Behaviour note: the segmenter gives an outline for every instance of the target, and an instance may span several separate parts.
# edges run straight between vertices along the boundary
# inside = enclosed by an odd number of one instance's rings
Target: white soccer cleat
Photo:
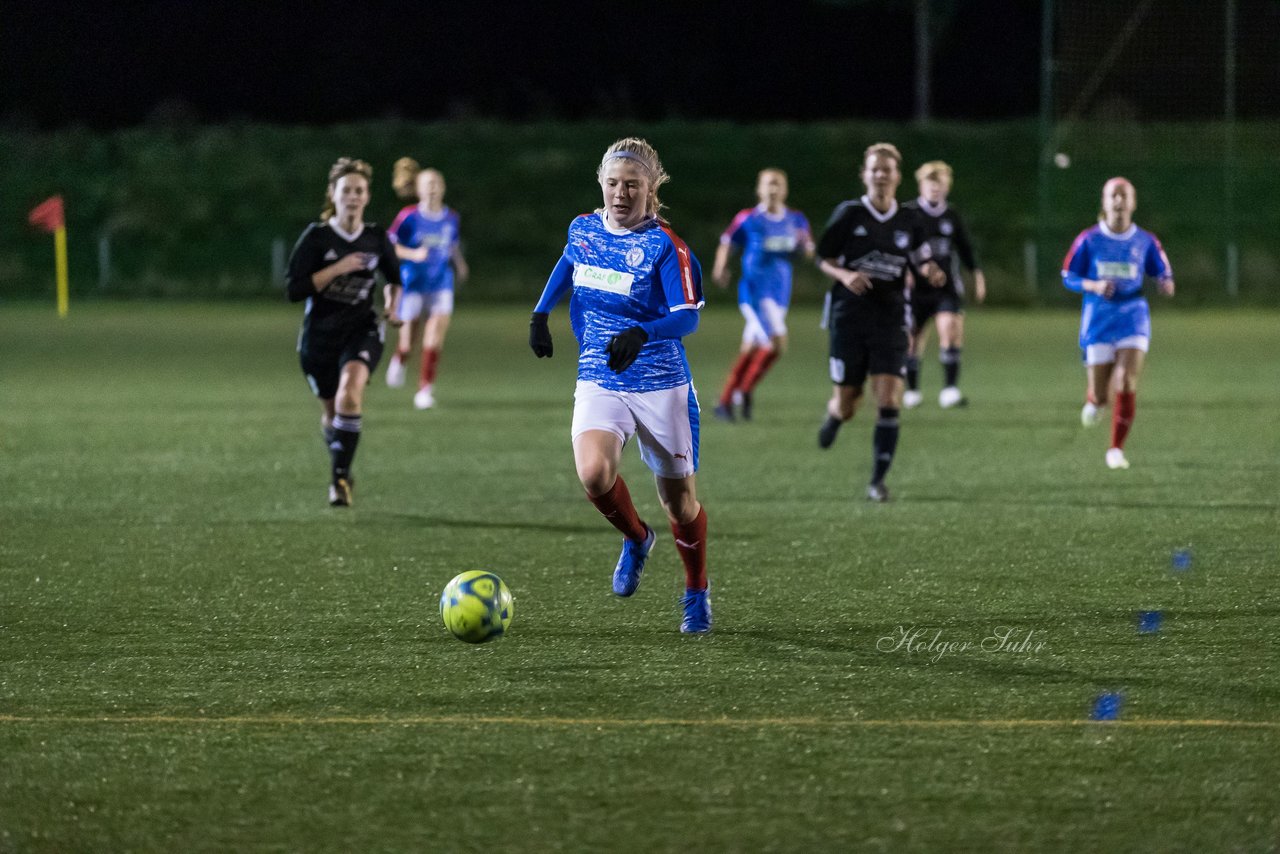
[[[903,407],[909,409],[913,409],[922,404],[923,396],[921,392],[917,390],[905,390],[903,397]]]
[[[404,385],[406,372],[403,362],[399,359],[393,356],[388,364],[386,375],[386,382],[389,387],[395,388],[399,388]]]
[[[415,395],[413,399],[414,407],[419,410],[431,409],[435,404],[431,386],[423,386]]]
[[[1082,408],[1080,417],[1082,425],[1086,427],[1096,426],[1101,419],[1100,408],[1096,405],[1087,401]]]
[[[939,395],[939,405],[945,409],[960,406],[964,406],[967,402],[960,390],[954,386],[949,386],[942,389]]]
[[[1108,468],[1114,470],[1129,469],[1130,465],[1122,449],[1113,447],[1106,452],[1105,460]]]

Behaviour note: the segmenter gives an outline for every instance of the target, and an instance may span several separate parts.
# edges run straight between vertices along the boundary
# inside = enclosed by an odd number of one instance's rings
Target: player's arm
[[[563,252],[545,286],[542,294],[531,316],[529,339],[530,348],[538,358],[553,356],[553,343],[548,324],[548,318],[551,311],[571,288],[573,279],[573,264]]]
[[[1097,280],[1088,278],[1091,266],[1087,243],[1085,241],[1088,231],[1079,234],[1064,260],[1061,273],[1064,286],[1070,291],[1077,293],[1092,293],[1109,298],[1114,292],[1114,283],[1107,280]]]
[[[836,281],[855,294],[862,294],[871,288],[871,280],[860,272],[844,268],[839,260],[843,252],[843,246],[849,230],[849,221],[853,207],[851,203],[846,202],[836,208],[824,229],[815,249],[818,258],[817,267],[827,276]]]
[[[455,217],[454,221],[455,227],[454,231],[455,237],[451,250],[450,259],[454,269],[456,277],[459,283],[465,283],[469,278],[469,266],[462,252],[460,240],[456,237],[460,232],[459,228],[460,220]]]
[[[645,344],[653,340],[681,338],[695,331],[698,325],[698,312],[705,303],[702,291],[702,278],[700,265],[685,243],[668,229],[664,229],[670,238],[667,250],[660,258],[656,266],[657,272],[668,306],[668,313],[658,319],[641,323],[624,330],[611,338],[606,347],[609,368],[620,374],[633,364]]]
[[[932,247],[927,238],[922,227],[918,225],[913,231],[913,238],[914,248],[908,253],[908,273],[918,278],[924,278],[932,287],[939,288],[946,284],[946,273],[933,257]],[[911,283],[909,287],[915,284]]]
[[[1175,284],[1170,262],[1158,239],[1152,234],[1152,241],[1148,248],[1144,266],[1146,274],[1157,279],[1159,292],[1168,298],[1174,296],[1175,290]]]
[[[809,221],[800,213],[798,216],[800,227],[798,232],[798,236],[796,254],[802,254],[806,258],[812,260],[815,256],[816,245],[813,236]]]
[[[741,246],[745,240],[745,232],[742,227],[751,213],[751,209],[743,209],[737,214],[720,237],[715,258],[713,263],[712,280],[721,287],[725,287],[729,282],[728,264],[734,244]]]
[[[395,254],[398,259],[416,263],[425,262],[430,250],[424,245],[414,248],[407,245],[413,239],[413,225],[409,218],[416,208],[411,205],[402,208],[388,230],[388,235],[394,247]]]
[[[383,319],[393,326],[400,326],[402,322],[399,318],[399,304],[402,292],[399,266],[395,246],[388,233],[384,233],[379,252],[378,267],[384,278],[384,308]]]
[[[962,219],[953,211],[955,230],[952,243],[963,266],[973,273],[976,301],[980,303],[984,301],[986,296],[986,287],[985,276],[979,265],[973,245]]]

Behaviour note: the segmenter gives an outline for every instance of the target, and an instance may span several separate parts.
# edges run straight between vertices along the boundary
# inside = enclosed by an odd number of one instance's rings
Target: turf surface
[[[710,308],[689,347],[705,410],[698,491],[708,507],[716,632],[705,639],[678,635],[679,563],[638,454],[628,448],[624,470],[642,513],[663,535],[637,597],[620,602],[608,590],[619,541],[580,494],[568,444],[574,351],[563,312],[552,320],[559,352],[549,363],[526,352],[526,311],[461,305],[446,349],[434,412],[414,412],[409,391],[370,387],[354,509],[330,510],[317,413],[291,353],[298,315],[291,306],[85,305],[59,323],[48,306],[7,305],[0,314],[0,462],[0,852],[102,850],[885,850],[1276,850],[1280,836],[1280,609],[1274,583],[1280,515],[1280,314],[1160,312],[1125,473],[1105,469],[1106,426],[1086,432],[1077,422],[1082,383],[1071,313],[971,312],[963,385],[973,405],[944,413],[934,403],[941,368],[926,360],[926,405],[905,415],[890,505],[864,503],[872,421],[862,412],[826,453],[814,441],[828,387],[823,344],[812,308],[794,313],[792,349],[759,389],[754,423],[725,425],[709,415],[741,327],[732,311]],[[499,571],[517,596],[510,636],[473,648],[447,637],[436,614],[438,592],[453,574],[474,567]],[[1103,694],[1120,696],[1116,721],[1088,721]],[[1139,614],[1160,611],[1158,631],[1139,632]]]

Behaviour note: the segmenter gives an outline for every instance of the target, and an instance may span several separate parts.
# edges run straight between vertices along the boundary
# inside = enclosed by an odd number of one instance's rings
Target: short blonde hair
[[[392,187],[398,197],[405,200],[410,200],[416,198],[416,180],[418,175],[422,170],[420,164],[413,157],[400,157],[393,165]]]
[[[658,197],[658,189],[670,180],[670,176],[665,171],[655,148],[643,138],[629,137],[617,140],[606,149],[597,170],[597,181],[603,181],[604,171],[609,161],[616,159],[624,159],[637,163],[645,172],[649,180],[649,193],[646,203],[646,214],[657,216],[663,206]]]
[[[903,161],[902,156],[898,149],[893,144],[885,142],[879,142],[871,145],[865,150],[862,162],[865,168],[866,161],[874,155],[882,155],[887,156],[894,160],[901,172]]]
[[[324,203],[321,214],[321,221],[326,220],[336,214],[336,207],[333,201],[332,196],[338,182],[343,177],[353,174],[363,176],[367,182],[372,183],[373,168],[365,161],[359,159],[343,157],[337,160],[330,169]]]
[[[949,190],[953,183],[953,170],[946,162],[939,160],[934,160],[921,165],[915,172],[915,178],[918,185],[926,180],[935,180],[940,182]]]

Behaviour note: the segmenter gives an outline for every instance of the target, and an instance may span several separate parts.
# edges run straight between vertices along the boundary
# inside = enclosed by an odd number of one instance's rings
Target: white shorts
[[[405,292],[401,295],[398,314],[399,319],[407,322],[431,315],[452,315],[454,306],[454,294],[453,290],[446,288],[426,292]]]
[[[575,439],[585,431],[599,430],[615,434],[624,445],[633,435],[637,436],[643,462],[656,476],[674,479],[691,476],[697,471],[699,444],[699,408],[695,390],[690,383],[659,391],[633,392],[608,390],[591,381],[578,381],[575,391],[575,401],[571,435]]]
[[[742,340],[743,345],[768,346],[772,337],[787,335],[786,321],[787,309],[773,299],[765,298],[759,301],[759,311],[750,303],[740,303],[739,308],[745,322]]]
[[[1090,366],[1115,363],[1116,358],[1116,351],[1123,349],[1135,349],[1145,353],[1149,351],[1149,340],[1146,336],[1136,335],[1127,337],[1113,343],[1087,345],[1085,353],[1085,363]]]

